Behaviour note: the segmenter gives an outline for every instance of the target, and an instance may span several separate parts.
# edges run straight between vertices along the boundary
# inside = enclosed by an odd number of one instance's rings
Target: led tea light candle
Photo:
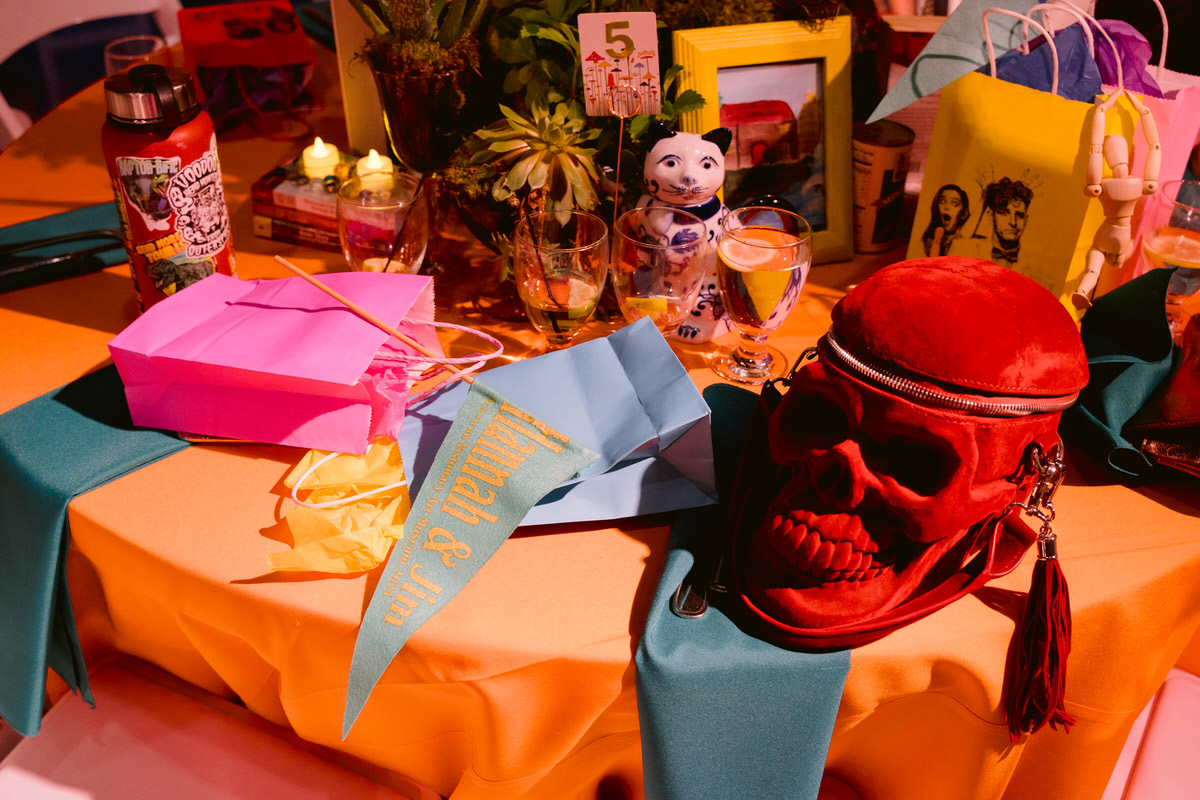
[[[356,164],[356,174],[361,180],[363,189],[367,191],[379,191],[385,189],[389,184],[394,172],[394,165],[391,159],[380,155],[375,149],[371,149],[367,155],[359,159]]]
[[[365,177],[372,174],[379,173],[390,175],[394,170],[394,164],[391,159],[380,155],[377,150],[372,148],[367,155],[358,159],[356,166],[356,172],[359,177]]]
[[[320,180],[335,173],[340,158],[337,146],[324,143],[320,137],[316,137],[314,143],[303,150],[302,155],[302,165],[306,176],[313,180]]]

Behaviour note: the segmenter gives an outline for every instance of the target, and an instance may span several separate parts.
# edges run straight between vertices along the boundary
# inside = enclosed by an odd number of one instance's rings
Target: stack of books
[[[305,176],[298,157],[270,171],[252,184],[251,193],[254,234],[264,238],[337,252],[341,251],[337,225],[336,199],[338,186],[354,166],[354,159],[342,154],[342,168],[324,181],[310,180]]]

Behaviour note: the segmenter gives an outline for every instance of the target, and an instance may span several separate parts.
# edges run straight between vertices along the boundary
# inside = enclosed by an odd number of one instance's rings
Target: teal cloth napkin
[[[30,736],[39,732],[48,666],[93,705],[78,638],[65,574],[65,558],[68,544],[67,507],[72,498],[188,446],[186,442],[164,432],[133,428],[118,372],[110,365],[0,415],[0,644],[0,716],[21,735]]]
[[[119,240],[107,237],[77,239],[9,254],[0,254],[0,292],[5,292],[49,281],[83,274],[124,262],[128,259]],[[8,246],[63,235],[98,230],[120,231],[119,218],[115,203],[110,201],[44,217],[0,229],[0,253]],[[52,256],[103,247],[101,251],[93,254],[34,268],[26,268],[32,263]]]
[[[1175,350],[1165,313],[1165,296],[1173,269],[1153,269],[1099,297],[1085,315],[1081,325],[1081,334],[1088,360],[1089,380],[1077,403],[1063,415],[1060,427],[1063,436],[1099,463],[1120,476],[1142,479],[1151,478],[1159,468],[1140,451],[1137,443],[1126,439],[1122,431],[1171,371]]]
[[[675,590],[698,558],[707,561],[711,554],[704,551],[723,534],[723,516],[709,508],[681,512],[671,533],[667,560],[635,655],[637,695],[643,752],[644,786],[648,800],[711,800],[755,798],[794,800],[816,797],[850,661],[848,649],[827,653],[802,653],[779,648],[743,632],[722,607],[730,598],[709,593],[710,607],[704,616],[687,620],[676,616],[668,608]],[[714,456],[723,497],[731,482],[743,436],[758,398],[754,393],[720,384],[703,392],[713,412]]]

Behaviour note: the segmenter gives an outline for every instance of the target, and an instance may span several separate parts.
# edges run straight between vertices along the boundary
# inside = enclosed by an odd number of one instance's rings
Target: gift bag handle
[[[1082,10],[1068,2],[1045,2],[1039,3],[1026,11],[1031,18],[1035,11],[1041,11],[1043,15],[1043,23],[1052,36],[1057,32],[1050,27],[1050,23],[1046,16],[1052,11],[1061,11],[1073,16],[1080,24],[1083,33],[1087,41],[1089,49],[1094,53],[1095,49],[1094,35],[1090,26],[1084,21],[1090,18]],[[1029,22],[1022,21],[1022,27],[1023,39],[1021,47],[1022,54],[1027,54],[1029,50]]]
[[[1168,16],[1162,3],[1160,0],[1152,0],[1159,12],[1162,26],[1162,34],[1160,52],[1157,68],[1156,78],[1160,77],[1165,68],[1169,30],[1169,25]]]
[[[1032,16],[1034,11],[1041,11],[1044,15],[1052,11],[1062,11],[1074,16],[1078,21],[1087,39],[1091,52],[1095,54],[1095,42],[1091,23],[1095,24],[1096,28],[1112,49],[1114,56],[1118,90],[1124,90],[1123,66],[1120,51],[1110,35],[1098,22],[1095,18],[1066,0],[1060,0],[1060,2],[1038,3],[1026,12]],[[1022,45],[1027,47],[1028,41],[1028,25],[1023,23],[1023,30],[1026,41]]]
[[[1053,43],[1053,39],[1045,27],[1028,16],[1002,8],[993,7],[985,9],[982,13],[981,21],[990,65],[990,74],[992,78],[997,78],[996,59],[995,51],[988,23],[989,14],[996,13],[1022,20],[1036,29],[1044,36],[1052,56],[1052,71],[1051,94],[1057,95],[1059,84],[1059,59],[1057,49]]]

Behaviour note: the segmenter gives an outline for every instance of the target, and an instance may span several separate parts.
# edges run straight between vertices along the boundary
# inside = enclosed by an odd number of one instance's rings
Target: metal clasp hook
[[[806,361],[815,359],[818,355],[818,348],[814,346],[805,349],[796,360],[787,374],[781,377],[773,379],[768,383],[772,385],[781,384],[785,387],[788,387]]]
[[[1065,466],[1063,460],[1063,449],[1061,443],[1054,445],[1048,453],[1044,453],[1039,445],[1033,444],[1029,453],[1030,466],[1037,476],[1035,482],[1025,503],[1011,503],[1009,508],[1017,507],[1023,509],[1026,516],[1034,517],[1042,522],[1037,538],[1039,560],[1049,560],[1057,557],[1056,536],[1052,531],[1051,524],[1055,517],[1053,498],[1065,476]]]

